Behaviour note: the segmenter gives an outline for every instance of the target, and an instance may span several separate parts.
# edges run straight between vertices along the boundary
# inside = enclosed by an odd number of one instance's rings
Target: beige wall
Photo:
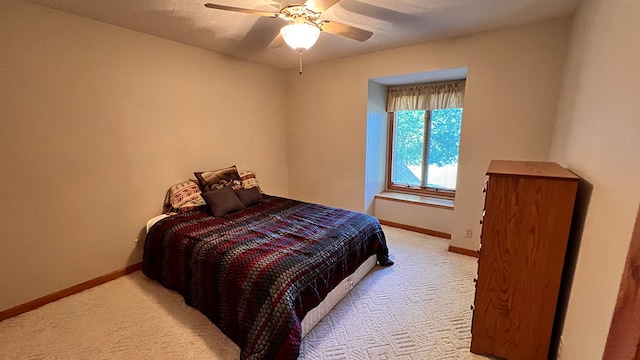
[[[640,107],[638,86],[640,78],[640,4],[637,0],[587,0],[582,3],[575,19],[561,97],[561,104],[550,158],[568,167],[593,185],[593,189],[585,222],[563,335],[563,344],[560,359],[601,359],[607,336],[640,198]]]
[[[386,102],[388,87],[371,80],[368,83],[367,100],[366,147],[365,154],[366,158],[364,182],[364,211],[372,215],[375,213],[375,195],[383,191],[386,185],[385,177],[386,171],[386,163],[379,160],[382,158],[386,158],[387,154],[388,121],[386,109]]]
[[[484,185],[486,169],[491,159],[520,159],[543,160],[548,159],[571,20],[565,18],[556,20],[508,28],[442,41],[426,43],[305,67],[304,79],[300,79],[295,71],[288,71],[287,84],[289,145],[288,149],[290,196],[315,202],[362,211],[365,200],[365,171],[368,93],[368,79],[454,68],[466,67],[468,72],[461,138],[456,204],[453,216],[452,245],[475,250],[479,243],[479,225],[484,199],[481,190]],[[465,228],[474,229],[474,237],[470,239],[464,237]]]
[[[192,177],[191,172],[237,164],[240,168],[254,168],[264,189],[271,194],[288,195],[286,157],[285,84],[282,71],[229,58],[176,43],[17,1],[0,1],[0,199],[0,311],[141,261],[141,247],[134,242],[150,217],[160,212],[166,189],[172,184]]]

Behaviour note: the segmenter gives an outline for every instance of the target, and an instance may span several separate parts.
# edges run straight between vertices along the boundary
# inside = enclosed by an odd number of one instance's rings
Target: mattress
[[[327,296],[320,304],[308,312],[302,321],[302,337],[304,338],[329,312],[339,302],[363,279],[376,264],[376,256],[372,254],[364,263],[358,267],[355,272],[340,282]]]

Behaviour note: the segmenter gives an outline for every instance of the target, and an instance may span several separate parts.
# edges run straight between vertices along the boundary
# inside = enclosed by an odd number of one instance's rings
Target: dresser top
[[[579,177],[567,169],[554,162],[521,161],[501,160],[492,160],[487,171],[486,175],[505,175],[529,177],[550,178],[559,178],[571,180],[578,180]]]

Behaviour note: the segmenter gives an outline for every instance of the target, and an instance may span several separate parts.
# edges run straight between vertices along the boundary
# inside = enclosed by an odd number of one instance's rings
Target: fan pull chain
[[[303,70],[302,55],[302,51],[299,51],[299,73],[301,80],[303,77]]]

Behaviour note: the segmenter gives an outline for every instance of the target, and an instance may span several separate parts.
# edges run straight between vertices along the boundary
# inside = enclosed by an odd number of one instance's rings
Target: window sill
[[[374,197],[380,199],[413,204],[424,206],[435,207],[450,210],[454,209],[454,199],[447,199],[429,196],[422,196],[411,194],[402,193],[387,191],[378,194]]]

